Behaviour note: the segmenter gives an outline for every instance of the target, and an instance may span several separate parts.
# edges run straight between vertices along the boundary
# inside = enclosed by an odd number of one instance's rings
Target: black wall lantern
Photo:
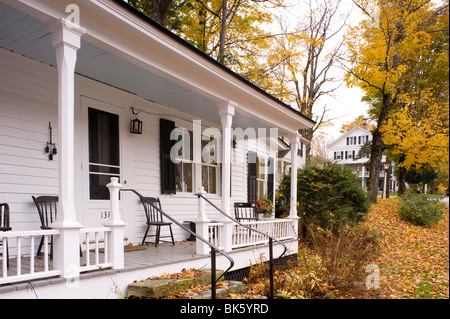
[[[137,112],[134,111],[134,107],[131,107],[133,115],[135,116],[135,118],[131,120],[130,129],[130,133],[135,134],[142,134],[142,126],[143,122],[138,119],[137,116],[139,113],[139,111]]]
[[[49,142],[47,142],[47,146],[45,148],[45,152],[48,154],[49,160],[53,160],[53,156],[57,154],[57,149],[55,143],[52,142],[52,129],[51,122],[49,122]]]

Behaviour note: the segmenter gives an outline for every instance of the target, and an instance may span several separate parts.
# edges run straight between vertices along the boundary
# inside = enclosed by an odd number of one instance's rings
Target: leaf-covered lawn
[[[366,224],[380,234],[380,250],[379,255],[375,261],[380,270],[380,284],[379,297],[384,298],[449,298],[449,210],[447,205],[444,214],[444,219],[431,227],[415,226],[400,219],[396,213],[398,203],[398,199],[378,200],[377,204],[372,205]]]

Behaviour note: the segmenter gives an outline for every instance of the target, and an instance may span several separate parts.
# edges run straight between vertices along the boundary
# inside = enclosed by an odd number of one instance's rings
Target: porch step
[[[200,275],[193,278],[171,279],[150,279],[132,283],[128,285],[127,298],[141,298],[146,299],[163,298],[186,290],[191,288],[191,286],[202,285],[207,285],[211,283],[211,274],[210,270],[204,270]],[[204,294],[200,294],[195,298],[210,298],[210,294],[204,292]],[[223,270],[216,270],[216,279],[223,274]],[[231,286],[235,287],[238,284],[234,282]],[[221,292],[221,294],[225,294],[227,292]],[[216,290],[219,294],[219,289]]]

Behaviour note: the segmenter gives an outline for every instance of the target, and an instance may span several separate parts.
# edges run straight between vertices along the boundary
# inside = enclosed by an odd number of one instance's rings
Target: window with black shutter
[[[257,196],[257,153],[255,152],[249,151],[248,154],[248,203],[252,203],[256,202]]]
[[[175,122],[160,118],[160,153],[161,175],[161,194],[172,194],[176,193],[175,172],[175,164],[170,157],[171,150],[174,145],[175,141],[170,139],[171,132],[175,129]]]

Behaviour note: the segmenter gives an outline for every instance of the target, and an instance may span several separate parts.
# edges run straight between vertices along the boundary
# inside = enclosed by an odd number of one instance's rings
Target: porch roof
[[[314,121],[267,93],[205,54],[121,0],[94,0],[92,1],[76,1],[80,8],[81,26],[88,31],[83,37],[77,60],[76,73],[131,93],[148,100],[185,112],[214,123],[220,123],[219,105],[230,100],[237,104],[236,113],[233,119],[233,127],[276,128],[280,129],[280,135],[293,133],[300,129],[314,126]],[[56,19],[67,16],[66,10],[67,1],[55,1],[51,4],[43,0],[0,0],[0,47],[52,66],[56,66],[55,50],[52,45],[52,36],[47,26]]]

